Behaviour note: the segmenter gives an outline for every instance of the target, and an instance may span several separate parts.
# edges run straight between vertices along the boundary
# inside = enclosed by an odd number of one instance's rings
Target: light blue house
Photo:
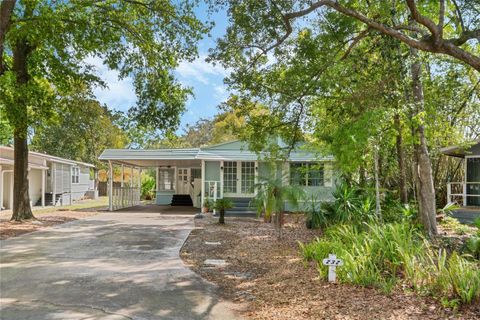
[[[333,161],[332,156],[322,157],[300,149],[293,150],[286,161],[278,161],[273,167],[270,162],[265,161],[265,154],[258,154],[248,150],[248,146],[244,142],[235,141],[198,148],[142,150],[120,149],[106,149],[98,159],[108,161],[112,170],[114,165],[128,166],[133,169],[152,168],[156,169],[156,203],[160,205],[183,205],[201,208],[206,199],[231,198],[235,204],[235,208],[230,211],[236,213],[249,211],[248,204],[255,193],[254,185],[264,177],[271,177],[275,175],[282,178],[283,183],[300,185],[305,189],[306,193],[314,195],[321,200],[330,199],[334,184]],[[132,203],[118,200],[119,196],[130,199],[132,195],[122,195],[122,191],[116,190],[111,183],[109,190],[111,210],[121,207],[132,205],[139,201],[135,198]],[[285,210],[292,210],[291,204],[285,203]],[[129,190],[129,194],[138,194]],[[132,186],[122,186],[127,189]]]

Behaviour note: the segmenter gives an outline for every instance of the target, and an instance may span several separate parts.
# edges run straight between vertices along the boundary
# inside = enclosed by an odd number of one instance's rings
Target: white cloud
[[[220,102],[221,102],[225,101],[228,97],[229,95],[227,89],[225,85],[221,84],[222,85],[215,85],[214,88],[214,98]]]
[[[228,73],[226,69],[218,65],[214,65],[205,61],[207,55],[200,55],[200,57],[191,62],[185,61],[181,62],[176,69],[176,72],[182,80],[188,82],[188,83],[197,82],[207,85],[211,82],[209,78],[213,76],[214,77],[225,77]]]
[[[136,103],[136,97],[133,85],[133,80],[129,77],[119,80],[119,74],[116,70],[111,70],[105,65],[103,63],[102,59],[95,57],[87,58],[85,62],[95,67],[98,75],[106,84],[107,88],[96,87],[94,90],[94,94],[101,103],[107,104],[110,108],[125,111]]]

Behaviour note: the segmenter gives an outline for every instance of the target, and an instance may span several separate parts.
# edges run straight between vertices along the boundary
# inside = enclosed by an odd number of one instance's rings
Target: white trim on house
[[[171,203],[174,194],[179,192],[178,184],[179,168],[188,168],[191,174],[191,168],[201,168],[201,179],[195,179],[193,191],[190,195],[194,204],[202,207],[207,197],[220,198],[224,196],[239,197],[253,197],[255,193],[242,192],[242,163],[247,162],[254,163],[253,181],[255,185],[259,179],[259,165],[265,163],[261,160],[267,158],[265,153],[257,153],[247,150],[245,144],[238,141],[234,141],[201,148],[169,149],[140,150],[122,149],[107,149],[100,155],[99,160],[109,162],[111,172],[113,166],[127,166],[141,168],[155,168],[157,181],[156,190],[156,203],[163,205]],[[280,160],[286,162],[281,171],[288,173],[289,169],[288,162],[321,162],[330,163],[334,160],[332,156],[321,156],[299,148],[290,153],[289,159]],[[227,161],[234,161],[237,165],[237,192],[231,194],[225,193],[225,173],[223,169]],[[166,167],[174,170],[174,190],[162,190],[159,184],[160,177],[159,170]],[[332,188],[332,185],[318,186],[325,189],[324,193]],[[109,197],[115,197],[112,192],[109,188]],[[120,207],[114,206],[109,209],[114,210]],[[328,166],[328,171],[334,167]],[[289,184],[289,180],[284,182]]]
[[[479,198],[480,194],[476,193],[477,192],[470,193],[468,189],[478,190],[480,187],[480,181],[468,181],[468,160],[473,159],[480,158],[480,139],[478,139],[468,148],[464,148],[457,146],[452,146],[440,149],[443,154],[454,157],[463,158],[463,167],[464,173],[462,182],[447,182],[447,202],[450,203],[459,200],[464,207],[471,205],[476,206],[479,204],[474,201],[470,202],[471,199],[475,200]]]

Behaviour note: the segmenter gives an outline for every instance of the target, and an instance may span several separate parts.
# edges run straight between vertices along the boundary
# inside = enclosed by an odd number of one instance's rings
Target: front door
[[[224,187],[223,191],[225,196],[230,197],[248,197],[253,196],[254,192],[255,174],[255,162],[251,161],[225,161],[224,166],[223,173]]]
[[[178,168],[177,175],[177,189],[176,193],[179,194],[189,194],[190,178],[190,168]]]

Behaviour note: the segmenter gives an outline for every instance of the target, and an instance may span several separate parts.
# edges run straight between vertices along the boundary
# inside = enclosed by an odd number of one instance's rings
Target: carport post
[[[121,168],[121,181],[120,196],[121,200],[120,201],[120,205],[123,209],[125,207],[124,202],[124,166],[122,163]]]
[[[45,207],[45,181],[46,183],[45,175],[45,169],[42,169],[42,173],[41,190],[41,206],[44,207]],[[44,160],[44,166],[45,164],[46,160],[45,162]]]
[[[201,160],[201,180],[202,184],[201,189],[201,211],[202,211],[204,206],[205,190],[205,160]]]
[[[111,161],[110,160],[108,161],[109,167],[109,175],[108,179],[109,195],[109,211],[113,211],[113,170]]]
[[[133,203],[133,171],[134,169],[132,165],[130,168],[130,187],[129,198],[130,206],[131,206],[135,205]]]
[[[138,168],[138,187],[137,185],[138,191],[138,196],[136,200],[138,205],[139,203],[140,205],[141,195],[141,177],[142,169],[140,168]]]

